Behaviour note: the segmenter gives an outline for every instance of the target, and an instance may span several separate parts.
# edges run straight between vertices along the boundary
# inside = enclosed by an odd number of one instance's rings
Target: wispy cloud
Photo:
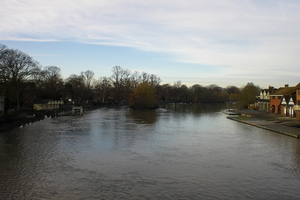
[[[236,1],[232,0],[218,0],[214,1],[194,0],[160,1],[156,0],[150,1],[131,0],[127,1],[119,0],[110,1],[106,0],[99,1],[93,0],[80,1],[66,0],[53,0],[49,1],[31,0],[27,1],[17,0],[0,0],[0,40],[49,41],[71,41],[96,44],[133,47],[145,51],[163,52],[169,55],[174,61],[178,62],[220,67],[223,74],[242,74],[249,73],[249,69],[255,70],[259,73],[294,73],[300,60],[299,55],[300,31],[299,27],[300,21],[300,2],[293,0],[282,1],[278,0],[255,1],[249,0]],[[287,65],[290,70],[286,71]]]

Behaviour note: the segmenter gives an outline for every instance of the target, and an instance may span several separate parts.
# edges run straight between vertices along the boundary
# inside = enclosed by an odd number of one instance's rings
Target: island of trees
[[[241,88],[231,85],[223,88],[215,84],[204,86],[199,84],[195,84],[189,87],[179,81],[171,84],[161,84],[161,79],[156,75],[145,72],[132,71],[128,69],[124,69],[119,66],[113,67],[111,76],[96,78],[94,73],[90,70],[84,71],[79,74],[73,74],[66,78],[62,77],[60,68],[56,66],[49,66],[43,67],[29,55],[17,49],[11,49],[4,45],[0,45],[0,95],[4,100],[3,113],[10,111],[20,111],[35,103],[45,100],[59,100],[65,103],[74,104],[99,105],[103,104],[118,105],[128,105],[135,109],[150,108],[155,108],[161,103],[219,103],[229,101],[239,102],[241,106],[245,107],[255,102],[255,98],[259,91],[259,87],[250,82]]]

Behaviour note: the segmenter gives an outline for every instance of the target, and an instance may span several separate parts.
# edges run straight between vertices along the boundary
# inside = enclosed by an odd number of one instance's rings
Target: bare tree
[[[72,74],[66,80],[66,85],[68,90],[72,95],[72,101],[75,103],[83,103],[85,94],[85,85],[84,78],[82,75],[78,75]]]
[[[131,74],[130,70],[126,69],[123,70],[122,82],[122,86],[123,98],[125,98],[128,103],[130,96],[134,89],[133,85],[131,81]]]
[[[85,84],[87,88],[87,89],[91,89],[92,87],[92,83],[94,79],[94,72],[93,72],[89,70],[88,70],[84,72],[81,72],[81,76],[83,76],[85,80]]]
[[[39,63],[32,59],[33,58],[19,50],[13,49],[9,49],[2,45],[0,48],[1,49],[0,56],[0,81],[4,83],[7,91],[7,95],[12,103],[16,106],[16,110],[20,110],[22,99],[23,92],[22,88],[22,84],[26,82],[32,81],[37,78],[40,71]]]
[[[0,45],[0,59],[3,52],[7,47],[5,45],[1,44]]]
[[[160,84],[161,80],[160,78],[153,74],[152,73],[149,77],[149,83],[154,87],[158,86]]]
[[[105,103],[106,98],[107,99],[109,92],[111,88],[111,82],[109,78],[105,77],[100,77],[95,86],[97,92],[101,100],[101,103]]]
[[[142,84],[143,83],[147,83],[145,82],[149,83],[149,74],[145,72],[142,72],[141,77]]]
[[[93,99],[94,96],[93,93],[92,89],[93,91],[94,80],[95,82],[94,77],[94,72],[93,72],[89,70],[88,70],[84,72],[81,72],[81,76],[84,78],[85,88],[85,96],[84,100],[87,102]]]
[[[133,88],[135,89],[140,82],[141,84],[141,77],[138,71],[135,71],[135,72],[131,74],[131,83]]]
[[[47,68],[46,66],[42,72],[41,70],[41,73],[44,79],[45,78],[47,80],[56,80],[61,79],[61,69],[59,67],[55,66],[47,66]]]
[[[41,97],[44,98],[50,98],[56,100],[60,99],[61,97],[64,84],[63,79],[61,75],[61,71],[59,67],[53,66],[47,66],[41,71],[39,80],[37,85],[40,92]]]
[[[124,73],[124,69],[123,69],[119,66],[114,66],[112,70],[113,73],[111,77],[110,78],[112,83],[114,87],[114,96],[113,94],[114,99],[118,104],[119,102],[123,96],[122,86]]]

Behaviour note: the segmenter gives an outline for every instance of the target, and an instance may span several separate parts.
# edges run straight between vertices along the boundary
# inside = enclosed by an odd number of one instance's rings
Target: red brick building
[[[296,111],[296,116],[295,116],[299,122],[300,120],[300,82],[296,87],[295,85],[296,91],[296,103],[295,101],[296,105],[294,107],[295,113]]]
[[[297,86],[291,87],[287,85],[278,89],[270,94],[270,113],[277,114],[284,116],[295,118],[297,117],[298,120],[300,120],[300,82]]]

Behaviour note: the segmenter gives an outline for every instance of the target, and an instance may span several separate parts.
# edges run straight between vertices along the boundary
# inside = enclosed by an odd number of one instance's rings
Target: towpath
[[[294,118],[284,117],[280,115],[276,114],[270,114],[266,112],[254,110],[241,110],[242,115],[237,117],[229,116],[226,118],[233,120],[251,125],[261,128],[265,129],[297,138],[300,138],[300,122],[298,121]],[[247,115],[248,117],[244,116]]]

